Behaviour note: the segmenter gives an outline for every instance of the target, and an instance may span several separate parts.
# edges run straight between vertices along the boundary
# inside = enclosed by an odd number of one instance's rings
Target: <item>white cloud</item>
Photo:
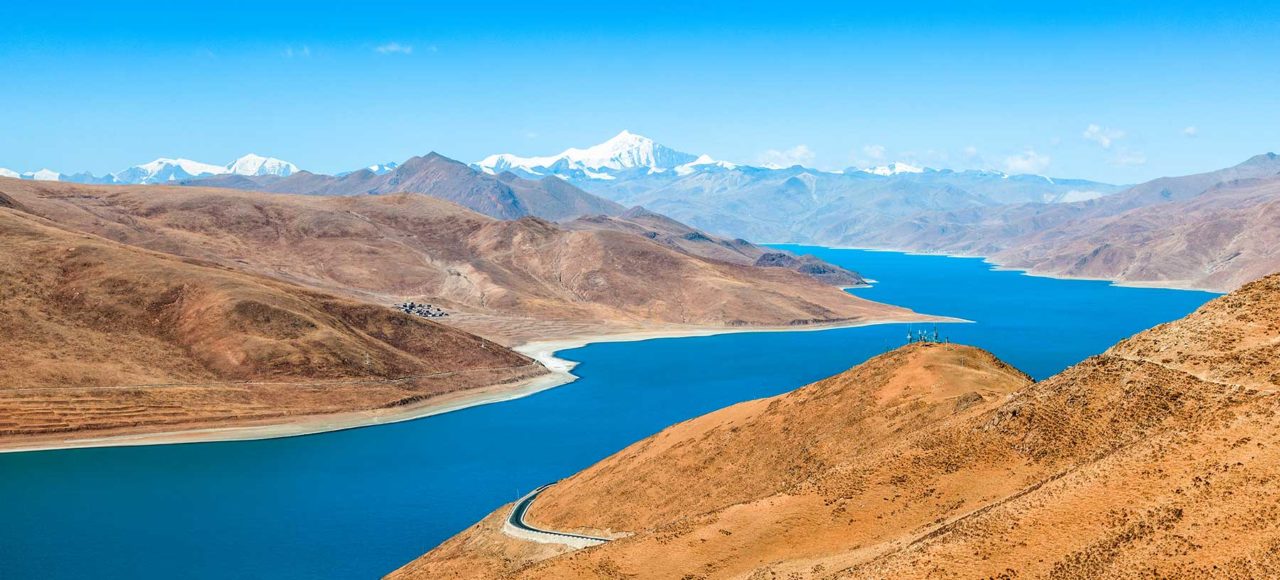
[[[857,167],[870,167],[884,164],[887,156],[887,149],[884,145],[876,144],[862,146],[862,147],[851,152],[849,158],[851,163]]]
[[[962,154],[965,159],[970,160],[979,159],[981,156],[976,146],[970,145],[962,148]]]
[[[308,45],[303,45],[302,47],[296,48],[292,46],[286,47],[282,54],[286,58],[293,58],[297,57],[302,58],[311,57],[311,52]]]
[[[782,167],[789,167],[795,165],[810,165],[816,157],[816,153],[806,145],[800,144],[785,150],[767,150],[758,157],[759,161],[767,166]]]
[[[1032,149],[1026,149],[1023,153],[1007,157],[1004,161],[1005,171],[1012,174],[1040,174],[1050,165],[1051,159],[1049,156],[1040,154]]]
[[[1198,128],[1195,126],[1187,126],[1182,131],[1185,136],[1190,138],[1194,138],[1198,136]]]
[[[1095,124],[1090,124],[1082,134],[1085,139],[1096,142],[1104,149],[1109,149],[1115,141],[1119,140],[1125,137],[1126,133],[1122,130],[1106,128]]]
[[[1146,164],[1147,160],[1145,154],[1140,151],[1125,149],[1120,149],[1110,163],[1119,166],[1134,166]]]
[[[397,42],[390,42],[385,44],[375,47],[376,51],[381,54],[402,54],[409,55],[413,53],[413,47],[410,45],[404,45]]]

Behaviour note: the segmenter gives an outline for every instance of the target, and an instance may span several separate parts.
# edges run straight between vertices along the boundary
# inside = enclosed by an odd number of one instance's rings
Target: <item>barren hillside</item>
[[[606,230],[568,230],[531,216],[512,221],[495,220],[439,199],[415,194],[349,197],[315,197],[187,187],[134,186],[117,187],[43,183],[0,179],[0,190],[48,219],[126,243],[183,256],[190,256],[388,304],[406,298],[442,305],[453,314],[448,320],[502,340],[572,332],[683,326],[696,327],[778,326],[912,318],[917,315],[903,309],[861,300],[804,274],[782,268],[748,266],[699,257],[629,232]]]
[[[1280,512],[1280,432],[1275,421],[1280,402],[1280,275],[1272,275],[1207,304],[1185,319],[1153,328],[1038,384],[980,350],[954,345],[910,345],[787,395],[744,403],[669,428],[548,489],[533,505],[528,520],[545,529],[625,532],[630,536],[593,548],[560,554],[555,550],[532,551],[485,520],[394,574],[395,578],[506,576],[522,578],[916,578],[1272,577],[1280,573]]]
[[[986,256],[1000,264],[1043,274],[1119,280],[1125,282],[1228,291],[1280,268],[1280,157],[1271,153],[1256,156],[1236,166],[1200,174],[1156,179],[1103,198],[1075,203],[1009,205],[921,212],[864,229],[837,222],[815,236],[829,244]]]
[[[528,358],[462,331],[394,311],[195,259],[169,256],[70,231],[20,211],[0,207],[0,329],[0,352],[0,447],[19,442],[275,421],[284,417],[391,408],[414,404],[427,398],[539,375],[547,371]]]
[[[729,239],[705,233],[665,216],[636,207],[616,216],[599,215],[585,216],[563,224],[567,229],[621,231],[643,236],[680,251],[703,258],[750,266],[785,268],[808,275],[831,285],[849,287],[865,284],[866,280],[857,273],[823,261],[811,255],[795,256],[789,252],[758,246],[744,239]]]

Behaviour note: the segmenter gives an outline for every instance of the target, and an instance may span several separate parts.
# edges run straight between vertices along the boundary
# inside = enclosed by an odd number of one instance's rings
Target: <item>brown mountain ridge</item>
[[[862,300],[809,276],[786,268],[758,267],[703,257],[633,233],[602,228],[568,229],[532,216],[502,222],[443,200],[416,194],[341,197],[290,195],[210,188],[147,186],[89,186],[0,179],[0,191],[42,216],[68,226],[128,244],[177,255],[198,258],[381,304],[410,299],[441,305],[451,312],[448,322],[502,341],[645,329],[759,327],[920,319],[907,310]]]
[[[744,239],[729,239],[705,233],[668,217],[637,206],[615,216],[604,215],[584,216],[561,224],[568,229],[623,231],[646,237],[682,252],[708,259],[749,266],[785,268],[808,275],[831,285],[849,287],[864,285],[868,282],[858,273],[825,262],[811,255],[795,256],[789,252],[758,246]]]
[[[465,164],[433,152],[423,156],[413,157],[389,172],[379,175],[365,168],[342,176],[331,176],[302,171],[286,177],[268,176],[251,177],[231,175],[189,181],[183,184],[202,187],[227,187],[239,189],[312,195],[371,195],[391,193],[420,193],[454,202],[480,213],[499,219],[515,219],[526,216],[534,216],[554,221],[590,214],[616,214],[624,211],[624,206],[586,192],[556,177],[547,177],[540,180],[527,180],[508,173],[495,176],[476,171]]]
[[[1129,283],[1227,291],[1280,268],[1280,156],[1270,153],[1253,157],[1233,167],[1193,175],[1160,178],[1099,199],[1073,203],[1008,205],[921,213],[878,228],[862,229],[830,228],[817,236],[827,243],[891,249],[984,256],[1001,265],[1028,270],[1034,274],[1107,279]]]

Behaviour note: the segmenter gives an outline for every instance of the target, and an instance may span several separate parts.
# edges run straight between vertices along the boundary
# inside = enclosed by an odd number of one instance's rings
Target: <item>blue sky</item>
[[[358,6],[307,2],[113,2],[109,5],[47,1],[0,5],[0,70],[7,84],[0,94],[0,167],[104,173],[166,155],[222,164],[247,151],[286,159],[316,171],[331,172],[435,151],[470,162],[491,153],[545,154],[601,141],[626,128],[682,150],[740,162],[793,161],[828,169],[903,159],[936,167],[1005,169],[1122,182],[1213,169],[1280,147],[1280,13],[1276,2],[1004,2],[820,3],[804,2],[564,3],[367,2]]]

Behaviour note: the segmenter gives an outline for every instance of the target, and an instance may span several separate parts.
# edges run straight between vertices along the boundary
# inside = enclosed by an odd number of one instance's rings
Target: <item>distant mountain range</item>
[[[819,242],[826,244],[983,256],[1005,266],[1030,269],[1034,273],[1118,280],[1127,282],[1229,290],[1280,267],[1280,155],[1260,154],[1232,167],[1193,175],[1159,178],[1100,199],[1060,204],[1014,204],[942,211],[925,211],[876,229],[843,230],[831,229],[819,232]]]
[[[1037,175],[1012,175],[1001,172],[936,170],[899,162],[876,167],[826,171],[796,165],[789,167],[762,167],[716,160],[706,155],[696,156],[656,143],[652,139],[624,131],[608,141],[585,149],[571,148],[559,154],[542,157],[522,157],[510,154],[490,155],[472,166],[487,173],[507,172],[527,178],[560,177],[585,190],[628,206],[640,205],[695,227],[727,236],[769,241],[814,242],[822,239],[824,231],[884,227],[890,222],[921,211],[962,209],[1026,202],[1055,203],[1094,199],[1120,190],[1119,186],[1084,180],[1051,178]]]
[[[555,175],[572,179],[614,179],[617,173],[636,171],[661,172],[698,161],[699,157],[663,146],[646,137],[634,134],[625,130],[603,143],[583,149],[571,148],[557,155],[542,157],[522,157],[511,154],[492,155],[476,163],[477,167],[488,173],[510,171],[528,176],[540,176]]]
[[[284,177],[300,171],[293,163],[274,158],[260,156],[252,153],[243,156],[225,165],[215,165],[179,158],[159,158],[150,162],[133,166],[119,172],[98,176],[85,172],[73,174],[65,174],[49,169],[21,173],[0,167],[0,177],[8,177],[42,181],[59,181],[94,184],[145,184],[168,183],[204,177],[221,175],[262,176],[270,175]]]
[[[485,172],[504,171],[526,176],[558,176],[600,196],[630,206],[641,206],[714,234],[756,240],[985,256],[1000,264],[1047,274],[1226,290],[1280,268],[1280,252],[1274,248],[1280,221],[1280,162],[1275,154],[1258,155],[1234,167],[1202,174],[1162,178],[1128,188],[1091,181],[989,171],[936,170],[898,162],[871,168],[824,171],[798,166],[779,168],[730,163],[680,152],[625,131],[604,144],[545,157],[490,156],[472,165]]]
[[[621,205],[588,193],[557,177],[526,179],[509,172],[493,175],[479,172],[464,164],[433,152],[427,155],[412,158],[400,164],[391,163],[369,167],[335,176],[299,171],[286,176],[225,174],[178,181],[181,185],[230,188],[281,193],[347,196],[406,192],[427,194],[454,202],[491,217],[502,219],[515,219],[530,215],[552,220],[562,220],[590,214],[619,214],[627,209]]]
[[[469,166],[434,153],[398,163],[377,164],[332,176],[312,173],[279,159],[248,155],[222,166],[181,159],[160,159],[100,178],[87,174],[66,175],[50,170],[22,173],[0,169],[0,176],[34,180],[129,184],[165,183],[315,195],[357,195],[413,192],[433,195],[501,220],[532,216],[563,222],[585,217],[595,219],[591,228],[636,229],[622,213],[637,206],[716,241],[695,244],[650,222],[645,226],[666,243],[741,261],[744,255],[731,249],[736,239],[978,255],[1005,265],[1041,273],[1226,290],[1280,266],[1280,255],[1271,249],[1273,216],[1280,206],[1280,163],[1274,154],[1259,155],[1235,167],[1196,175],[1162,178],[1128,188],[1085,180],[974,170],[939,170],[898,162],[868,168],[825,171],[800,166],[758,167],[683,152],[625,130],[602,144],[546,156],[491,155]]]
[[[490,155],[472,166],[492,174],[509,171],[526,176],[556,175],[568,179],[614,180],[625,174],[660,174],[670,171],[682,176],[700,171],[720,169],[733,170],[747,165],[716,160],[707,155],[695,155],[676,150],[656,142],[649,138],[624,130],[616,136],[600,144],[582,149],[570,148],[557,155],[525,157],[507,153]],[[899,162],[882,166],[828,173],[861,172],[883,176],[911,173],[923,173],[926,169]],[[754,169],[786,169],[780,166],[765,165]]]
[[[876,167],[831,172],[802,167],[757,167],[686,153],[625,130],[603,143],[585,148],[570,148],[556,155],[525,157],[504,153],[490,156],[470,166],[480,176],[470,175],[465,165],[434,153],[399,163],[381,163],[330,176],[301,170],[291,162],[250,154],[222,166],[185,159],[162,158],[101,177],[87,173],[67,174],[47,169],[23,173],[0,168],[0,176],[37,180],[100,184],[181,184],[321,195],[356,195],[408,191],[434,194],[495,218],[510,219],[529,214],[557,221],[592,214],[617,215],[627,207],[642,206],[704,230],[730,237],[774,241],[814,242],[822,239],[821,230],[881,226],[878,222],[925,210],[951,210],[1019,202],[1061,202],[1095,198],[1118,190],[1116,186],[1081,180],[1057,180],[1035,175],[1007,175],[1000,172],[935,170],[898,162]]]

